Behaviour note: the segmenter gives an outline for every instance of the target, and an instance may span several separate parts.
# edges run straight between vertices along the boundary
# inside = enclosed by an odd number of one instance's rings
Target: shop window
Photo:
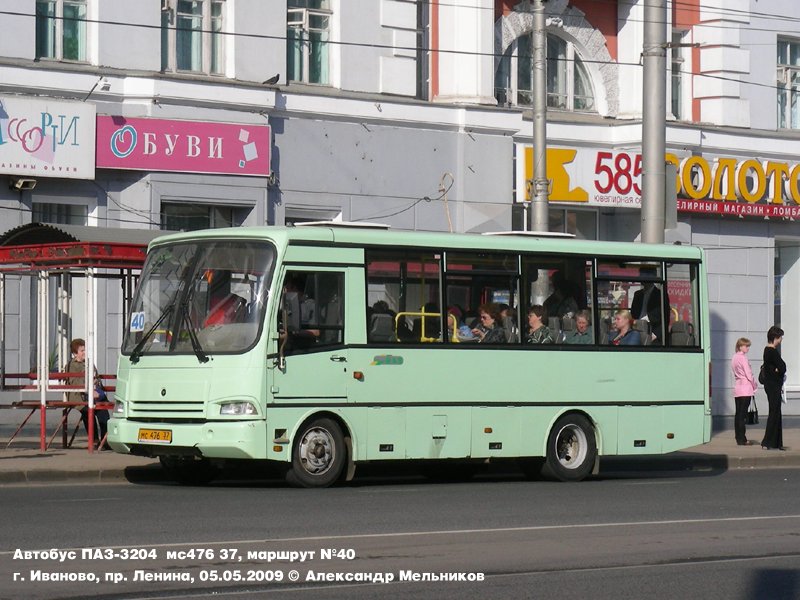
[[[241,226],[247,215],[248,209],[240,207],[219,205],[193,204],[181,202],[170,203],[162,201],[161,208],[161,229],[173,231],[191,231],[203,229]]]
[[[800,129],[800,41],[792,40],[777,40],[777,89],[778,127],[784,129]]]
[[[329,70],[329,46],[332,14],[330,8],[330,0],[288,0],[287,17],[287,68],[289,81],[327,85],[330,83]]]
[[[224,74],[224,24],[225,0],[165,0],[162,4],[162,70],[214,74]]]
[[[44,203],[36,202],[32,202],[32,222],[56,224],[77,225],[88,226],[88,208],[86,205],[72,204]]]
[[[36,58],[83,62],[88,61],[87,40],[87,0],[36,0]]]
[[[800,360],[800,341],[794,333],[800,329],[800,305],[795,300],[797,287],[800,283],[800,248],[796,241],[776,241],[775,245],[772,324],[767,322],[766,327],[773,325],[780,327],[787,333],[779,347],[783,359],[789,366],[797,364]],[[800,374],[797,369],[789,368],[787,372],[787,386],[796,392],[800,383]],[[756,362],[761,360],[761,349],[766,343],[765,331],[760,339],[753,339],[753,349],[750,357]]]
[[[593,87],[590,75],[574,44],[555,35],[548,33],[545,52],[546,56],[547,106],[552,109],[575,111],[596,112]],[[495,92],[498,102],[502,105],[515,105],[529,106],[533,104],[532,91],[532,34],[527,34],[518,38],[501,60],[496,75]]]
[[[574,235],[577,239],[598,240],[598,225],[597,212],[590,210],[552,209],[549,210],[549,228],[550,232],[566,233]]]

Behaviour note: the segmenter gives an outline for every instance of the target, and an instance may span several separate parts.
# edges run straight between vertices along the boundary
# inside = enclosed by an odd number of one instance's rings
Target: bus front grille
[[[128,408],[128,416],[132,418],[140,417],[147,418],[164,417],[194,419],[205,417],[205,404],[202,400],[198,401],[185,401],[139,400],[130,402]]]

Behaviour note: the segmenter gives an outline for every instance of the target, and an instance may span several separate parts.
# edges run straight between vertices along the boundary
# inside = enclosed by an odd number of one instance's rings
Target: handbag
[[[753,396],[750,403],[746,417],[746,424],[753,425],[759,423],[758,411],[754,396]]]
[[[107,395],[103,387],[100,383],[96,383],[95,388],[95,392],[97,390],[98,396],[95,400],[96,403],[103,402],[108,402]]]
[[[763,385],[766,383],[764,365],[762,364],[760,368],[760,371],[758,377],[758,382]]]

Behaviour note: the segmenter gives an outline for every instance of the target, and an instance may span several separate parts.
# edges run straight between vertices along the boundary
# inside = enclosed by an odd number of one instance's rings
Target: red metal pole
[[[46,404],[42,403],[40,406],[40,451],[45,452],[47,448],[46,441]]]
[[[89,453],[93,453],[94,449],[94,427],[95,423],[94,418],[94,410],[93,402],[90,401],[88,411],[88,440],[88,447]]]

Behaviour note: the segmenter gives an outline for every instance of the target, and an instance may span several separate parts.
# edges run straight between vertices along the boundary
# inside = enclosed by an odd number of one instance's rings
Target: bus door
[[[278,404],[340,404],[347,400],[347,350],[344,344],[345,286],[345,269],[316,267],[306,268],[285,268],[282,274],[281,295],[276,327],[277,335],[270,390],[271,400]]]

